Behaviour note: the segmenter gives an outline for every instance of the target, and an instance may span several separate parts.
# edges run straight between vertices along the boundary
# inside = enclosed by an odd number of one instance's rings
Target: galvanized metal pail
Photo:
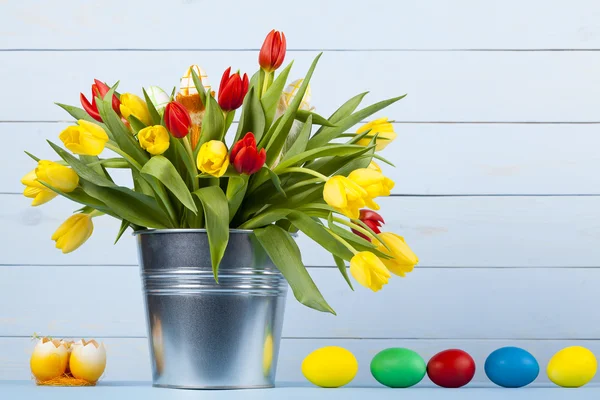
[[[215,282],[212,271],[207,231],[198,229],[174,229],[170,230],[147,230],[136,232],[146,308],[154,386],[195,389],[229,389],[274,387],[274,382],[286,300],[287,283],[250,231],[231,229],[229,243],[219,269],[219,283]]]

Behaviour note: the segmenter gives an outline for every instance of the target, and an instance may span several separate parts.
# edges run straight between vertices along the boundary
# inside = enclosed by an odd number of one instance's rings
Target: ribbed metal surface
[[[137,233],[138,245],[153,365],[153,381],[155,386],[186,388],[204,388],[215,389],[273,387],[287,290],[287,283],[249,231],[231,231],[229,243],[220,267],[218,283],[213,279],[207,233],[203,230],[149,230]]]

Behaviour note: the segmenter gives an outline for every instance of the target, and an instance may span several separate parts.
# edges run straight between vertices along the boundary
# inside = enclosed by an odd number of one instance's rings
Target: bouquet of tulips
[[[287,55],[284,33],[270,31],[259,53],[260,69],[249,79],[247,74],[224,72],[217,93],[208,85],[206,73],[197,66],[190,67],[181,79],[180,89],[169,94],[154,85],[142,90],[143,98],[131,93],[118,93],[116,84],[112,87],[98,80],[93,84],[91,101],[81,93],[82,108],[58,104],[78,121],[59,134],[65,149],[49,140],[61,161],[41,160],[28,153],[39,164],[21,180],[26,187],[24,193],[37,206],[61,195],[83,206],[57,229],[52,238],[64,253],[75,250],[89,238],[93,229],[92,218],[107,215],[122,221],[116,240],[128,229],[205,228],[208,234],[214,277],[218,280],[218,266],[227,246],[230,228],[253,230],[256,238],[288,281],[297,299],[302,303],[317,310],[333,312],[308,274],[292,234],[300,231],[331,253],[342,275],[352,288],[345,263],[349,260],[351,275],[361,284],[375,291],[380,290],[393,273],[402,276],[412,270],[418,259],[400,236],[379,231],[383,221],[374,198],[390,195],[394,182],[383,175],[375,159],[388,163],[379,153],[396,137],[392,125],[385,117],[368,123],[354,132],[348,132],[356,124],[405,96],[393,98],[356,110],[366,93],[359,94],[344,103],[328,119],[315,113],[311,101],[309,83],[321,54],[316,57],[305,77],[286,86],[292,63],[275,75]],[[130,169],[134,188],[117,185],[112,179],[110,169]],[[230,129],[240,107],[237,129]],[[233,137],[229,149],[224,139],[229,132]],[[108,157],[99,157],[105,149],[113,153]]]

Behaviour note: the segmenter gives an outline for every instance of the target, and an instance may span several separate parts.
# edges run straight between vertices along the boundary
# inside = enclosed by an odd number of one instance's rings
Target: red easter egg
[[[457,349],[450,349],[441,352],[433,356],[427,364],[427,372],[428,376],[436,385],[447,388],[458,388],[463,386],[470,382],[475,374],[476,366],[472,357],[464,351]]]

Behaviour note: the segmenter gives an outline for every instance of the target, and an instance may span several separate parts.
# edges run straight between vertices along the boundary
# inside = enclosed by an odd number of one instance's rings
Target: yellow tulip
[[[169,148],[170,142],[170,137],[166,128],[161,125],[157,125],[153,126],[149,126],[139,131],[138,135],[138,139],[141,147],[153,155],[158,155],[164,153]]]
[[[391,275],[381,260],[374,254],[367,251],[356,253],[350,262],[350,271],[352,275],[357,281],[360,284],[376,292],[382,289],[383,285],[387,284]]]
[[[56,242],[56,248],[61,249],[64,254],[74,251],[87,241],[93,231],[92,217],[88,214],[82,213],[78,213],[71,216],[64,222],[59,227],[50,238]]]
[[[392,125],[385,116],[384,117],[370,122],[364,125],[357,130],[357,135],[358,135],[370,130],[368,136],[373,136],[378,134],[376,141],[376,150],[378,151],[382,150],[394,140],[397,136]],[[358,145],[368,146],[372,139],[366,137],[358,141]]]
[[[389,196],[395,184],[392,180],[386,177],[380,172],[373,169],[366,168],[363,168],[352,171],[347,178],[354,182],[362,188],[368,193],[369,200],[366,202],[369,207],[378,210],[379,206],[371,199],[382,196]]]
[[[371,161],[368,167],[366,168],[373,170],[374,170],[381,173],[382,171],[380,167],[375,161]]]
[[[226,146],[222,141],[212,140],[203,144],[200,149],[197,158],[197,165],[199,170],[204,173],[217,177],[221,177],[226,171],[230,163],[228,155],[228,151]]]
[[[32,170],[21,179],[21,183],[26,186],[23,193],[25,197],[32,198],[33,200],[31,204],[33,206],[37,206],[45,203],[51,200],[58,195],[56,193],[45,186],[38,182],[35,170]]]
[[[103,150],[109,138],[103,128],[93,123],[83,120],[78,120],[78,126],[70,126],[68,127],[60,133],[59,137],[67,149],[76,154],[95,156],[99,155]]]
[[[359,210],[366,205],[369,200],[367,191],[346,177],[337,175],[328,179],[324,186],[323,193],[323,197],[327,204],[333,207],[348,217],[354,219],[359,218]]]
[[[53,199],[57,194],[39,182],[42,181],[59,190],[66,193],[71,192],[78,186],[79,178],[77,174],[70,168],[48,160],[40,160],[35,170],[31,171],[20,180],[26,187],[23,194],[29,198],[33,198],[32,206],[37,206],[45,203]]]
[[[378,250],[393,257],[392,259],[381,259],[381,260],[388,270],[397,275],[404,277],[406,273],[411,272],[416,264],[418,263],[419,259],[406,243],[403,237],[390,232],[384,232],[377,235],[380,241],[376,243]],[[383,243],[388,246],[386,248]]]
[[[120,110],[123,117],[128,118],[132,115],[148,126],[152,124],[152,120],[146,103],[141,98],[134,94],[129,93],[125,93],[120,96]]]

